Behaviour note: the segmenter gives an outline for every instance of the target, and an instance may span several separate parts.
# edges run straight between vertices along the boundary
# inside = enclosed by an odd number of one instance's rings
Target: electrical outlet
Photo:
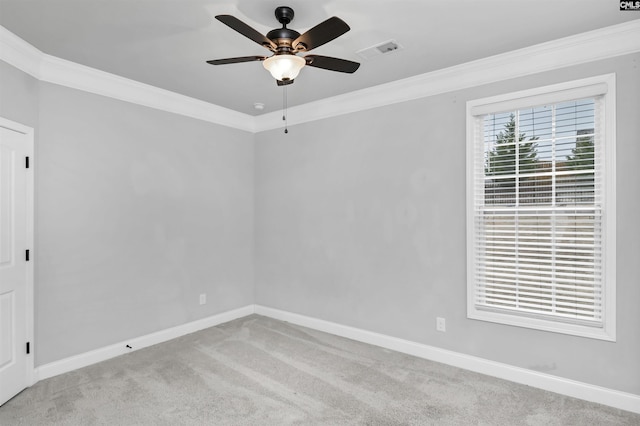
[[[206,304],[206,293],[202,293],[204,294],[200,294],[199,299],[199,304],[202,305]]]
[[[436,330],[442,332],[446,332],[446,327],[445,318],[439,317],[437,317],[436,320]]]

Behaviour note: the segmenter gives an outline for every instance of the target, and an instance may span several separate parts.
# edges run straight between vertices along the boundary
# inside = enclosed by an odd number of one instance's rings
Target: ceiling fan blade
[[[238,63],[256,61],[263,61],[268,57],[260,56],[246,56],[244,57],[240,57],[210,60],[206,62],[212,65],[220,65]]]
[[[277,84],[277,86],[282,86],[289,85],[294,83],[294,80],[292,79],[288,79],[290,80],[276,80]]]
[[[217,15],[215,18],[229,27],[266,48],[274,51],[278,47],[275,43],[259,32],[240,20],[231,15]]]
[[[308,55],[303,58],[306,60],[306,65],[310,66],[329,70],[334,71],[348,73],[353,73],[359,68],[360,64],[352,61],[338,58],[316,55]]]
[[[340,36],[350,30],[350,27],[338,17],[332,17],[317,25],[298,37],[292,44],[293,48],[302,51],[309,51],[322,45]]]

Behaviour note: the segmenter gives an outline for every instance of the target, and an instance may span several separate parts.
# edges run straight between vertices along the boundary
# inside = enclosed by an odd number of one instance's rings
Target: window
[[[606,75],[552,86],[467,102],[467,196],[468,318],[608,340],[615,340],[615,75]]]

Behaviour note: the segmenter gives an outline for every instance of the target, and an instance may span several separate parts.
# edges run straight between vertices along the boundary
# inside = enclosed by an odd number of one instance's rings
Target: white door
[[[33,354],[27,354],[27,344],[32,334],[33,303],[32,288],[32,271],[31,260],[27,260],[27,250],[31,250],[32,232],[32,192],[32,180],[31,176],[32,164],[28,170],[26,156],[32,161],[33,134],[30,129],[4,119],[0,121],[0,406],[26,387],[32,384]]]

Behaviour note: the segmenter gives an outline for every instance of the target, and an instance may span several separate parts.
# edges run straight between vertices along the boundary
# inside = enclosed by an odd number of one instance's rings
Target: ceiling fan
[[[305,65],[328,70],[349,73],[354,73],[360,65],[359,63],[339,58],[317,55],[298,56],[297,53],[310,51],[340,36],[351,29],[342,19],[334,16],[322,22],[301,35],[300,33],[286,27],[294,18],[294,12],[292,8],[285,6],[275,8],[275,15],[278,21],[282,24],[282,28],[274,29],[263,35],[245,23],[231,15],[216,15],[216,19],[274,53],[270,56],[249,56],[211,60],[206,62],[213,65],[219,65],[255,61],[262,61],[264,66],[277,81],[278,86],[292,84],[300,71]]]

